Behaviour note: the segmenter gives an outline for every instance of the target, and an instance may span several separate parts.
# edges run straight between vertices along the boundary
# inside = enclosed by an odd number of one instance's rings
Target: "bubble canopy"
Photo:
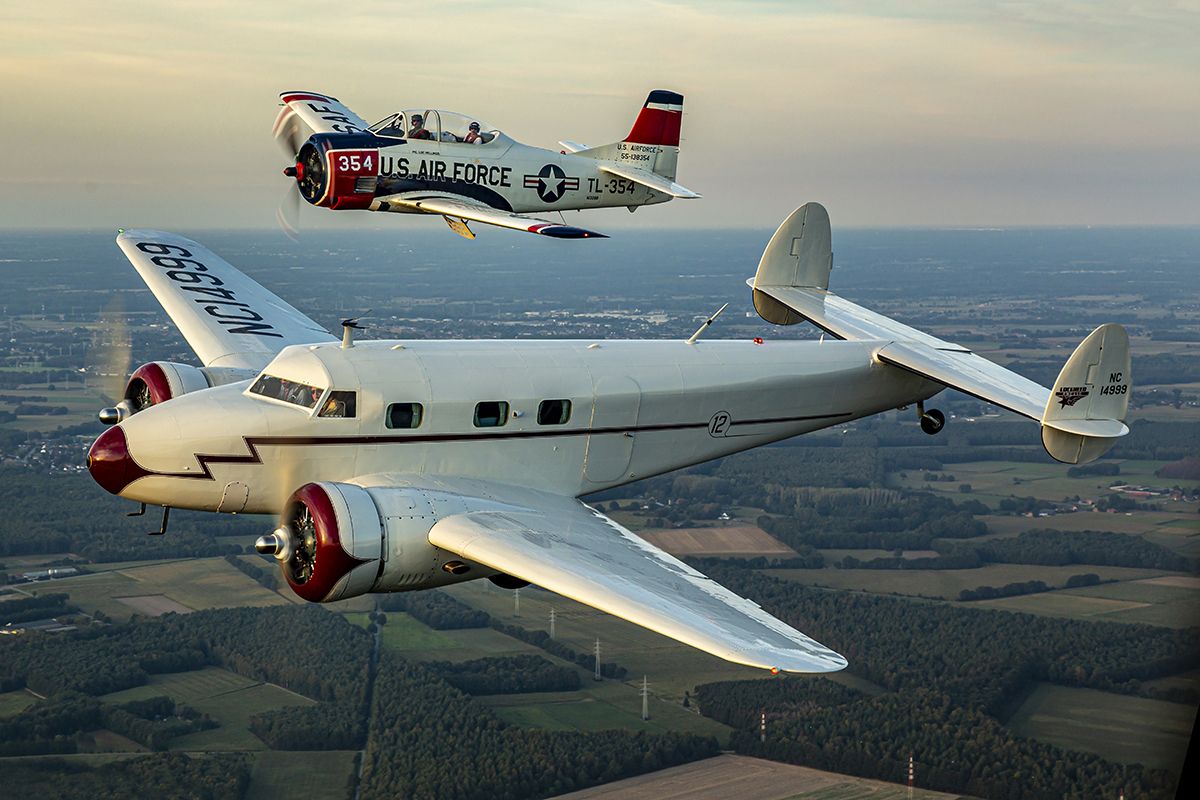
[[[485,145],[497,140],[499,131],[478,118],[452,111],[414,108],[396,112],[371,126],[370,130],[379,136],[395,138],[424,139],[442,142]]]

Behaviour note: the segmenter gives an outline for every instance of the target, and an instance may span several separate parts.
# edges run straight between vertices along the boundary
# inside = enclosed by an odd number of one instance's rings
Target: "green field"
[[[269,591],[219,557],[173,561],[142,562],[81,576],[53,581],[54,590],[67,592],[73,602],[85,611],[102,611],[113,619],[124,620],[135,614],[135,608],[114,598],[128,596],[163,595],[192,610],[221,607],[285,605],[290,602],[278,593]]]
[[[23,689],[0,693],[0,719],[18,714],[38,701],[37,697]]]
[[[1069,748],[1091,752],[1121,763],[1141,763],[1151,767],[1170,769],[1177,774],[1183,762],[1196,713],[1192,706],[1092,690],[1041,684],[1029,696],[1007,724],[1016,733]]]
[[[1088,565],[1046,566],[1007,564],[990,564],[979,568],[956,570],[883,570],[861,569],[777,569],[764,571],[772,576],[809,585],[882,593],[938,598],[955,600],[963,589],[975,589],[982,586],[1000,587],[1015,582],[1041,580],[1051,587],[1063,586],[1069,577],[1083,573],[1095,573],[1105,580],[1128,581],[1169,574],[1158,570],[1115,567],[1100,567]]]
[[[299,787],[303,787],[302,796],[308,800],[344,800],[348,795],[347,788],[355,772],[357,751],[314,751],[310,752],[270,751],[258,755],[252,769],[251,782],[244,800],[288,800],[300,795]]]
[[[193,751],[264,750],[267,746],[248,730],[249,718],[263,711],[290,706],[315,704],[312,700],[272,684],[260,683],[216,667],[209,667],[198,671],[151,676],[148,684],[103,696],[103,700],[116,703],[164,695],[208,714],[220,724],[218,728],[189,734],[171,741],[171,749]]]
[[[897,473],[888,478],[892,486],[928,490],[960,500],[967,498],[977,499],[995,508],[1000,500],[1011,496],[1036,498],[1049,501],[1058,501],[1075,496],[1093,500],[1110,493],[1109,485],[1115,482],[1168,486],[1173,482],[1153,476],[1155,471],[1162,466],[1162,462],[1148,461],[1120,460],[1120,476],[1086,476],[1074,478],[1067,476],[1067,465],[1023,462],[986,461],[949,464],[936,472],[955,476],[953,481],[924,481],[924,470],[907,469],[905,479]],[[971,484],[973,492],[966,495],[959,493],[959,484]]]
[[[63,427],[69,427],[94,420],[98,409],[110,404],[97,389],[90,387],[85,389],[76,383],[67,388],[61,387],[50,392],[44,384],[40,387],[36,386],[19,389],[5,389],[4,394],[26,397],[45,397],[45,400],[30,400],[32,404],[52,407],[65,406],[68,410],[67,415],[21,416],[3,426],[8,429],[30,432],[50,432]]]
[[[980,601],[972,605],[1053,616],[1132,623],[1142,623],[1177,628],[1200,625],[1200,589],[1159,585],[1141,580],[1134,580],[1039,594]]]
[[[590,731],[612,729],[644,730],[659,733],[673,730],[716,736],[724,743],[731,729],[675,702],[656,697],[652,685],[649,706],[651,720],[641,720],[640,681],[621,682],[609,680],[593,682],[585,675],[581,691],[571,692],[496,695],[477,698],[507,722],[515,725],[553,730],[575,730]]]

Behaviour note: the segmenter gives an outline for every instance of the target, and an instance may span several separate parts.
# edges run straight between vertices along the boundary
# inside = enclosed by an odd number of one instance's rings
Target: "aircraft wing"
[[[644,169],[625,165],[601,164],[597,166],[600,171],[633,181],[656,191],[667,194],[675,198],[686,199],[695,199],[703,196],[665,177]]]
[[[846,659],[642,539],[604,515],[574,499],[529,490],[502,488],[489,484],[480,492],[502,501],[445,517],[435,524],[429,534],[430,542],[438,547],[644,627],[727,660],[751,666],[793,672],[830,672],[846,667]]]
[[[115,240],[205,367],[225,367],[259,370],[287,345],[336,340],[324,328],[235,268],[203,245],[176,234],[150,230],[122,231]]]
[[[417,193],[405,193],[378,198],[379,210],[385,211],[397,207],[445,216],[454,229],[453,219],[467,220],[557,238],[575,239],[584,238],[608,238],[606,235],[577,227],[501,210],[465,198]]]

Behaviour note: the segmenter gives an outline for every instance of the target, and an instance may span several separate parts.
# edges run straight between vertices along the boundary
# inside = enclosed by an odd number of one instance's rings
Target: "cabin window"
[[[318,416],[324,418],[352,418],[356,416],[356,391],[335,391],[330,392],[328,397],[323,404]]]
[[[324,391],[317,387],[273,376],[263,373],[250,388],[249,393],[286,402],[306,408],[314,408]]]
[[[479,427],[496,427],[503,426],[507,421],[509,410],[509,403],[502,401],[484,401],[476,405],[474,416],[474,426]]]
[[[403,402],[405,403],[392,403],[386,408],[385,424],[388,429],[412,429],[420,426],[423,415],[423,406],[419,403]]]
[[[539,425],[561,425],[569,422],[571,411],[571,401],[566,399],[557,399],[555,400],[545,400],[540,403],[538,408],[537,421]]]

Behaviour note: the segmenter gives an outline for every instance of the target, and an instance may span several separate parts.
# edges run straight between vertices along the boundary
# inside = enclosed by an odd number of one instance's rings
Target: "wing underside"
[[[556,238],[578,239],[583,238],[607,238],[606,235],[581,228],[534,217],[505,211],[463,198],[417,193],[404,193],[379,198],[377,211],[404,210],[441,215],[449,220],[458,219],[477,222]]]
[[[324,328],[199,243],[175,234],[150,230],[130,230],[118,234],[117,243],[205,367],[224,367],[258,370],[285,346],[335,340]]]
[[[844,658],[692,568],[640,538],[602,514],[573,499],[522,490],[517,499],[501,508],[470,511],[446,517],[433,526],[428,538],[433,545],[619,617],[732,662],[768,669],[796,672],[829,672],[846,667]]]

